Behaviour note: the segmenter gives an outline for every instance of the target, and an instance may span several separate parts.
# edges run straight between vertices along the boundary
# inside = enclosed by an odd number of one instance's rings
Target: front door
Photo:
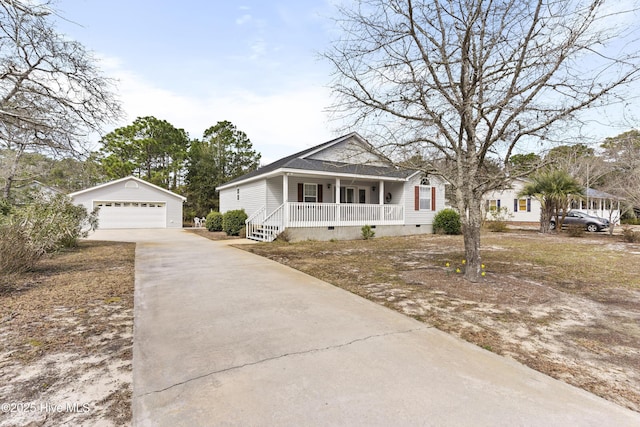
[[[340,187],[340,202],[343,203],[362,203],[362,204],[366,203],[366,189],[362,188],[350,187]]]
[[[359,197],[358,201],[359,203],[364,204],[366,203],[366,189],[359,188],[358,193]]]

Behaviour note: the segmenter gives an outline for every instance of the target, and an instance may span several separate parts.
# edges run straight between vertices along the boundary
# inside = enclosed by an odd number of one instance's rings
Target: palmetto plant
[[[536,198],[541,204],[541,232],[545,233],[550,231],[550,225],[551,219],[555,214],[557,226],[560,229],[567,213],[568,212],[571,200],[584,195],[584,189],[577,180],[570,175],[566,171],[558,169],[545,169],[536,173],[531,176],[531,180],[521,191],[520,196],[528,196]]]

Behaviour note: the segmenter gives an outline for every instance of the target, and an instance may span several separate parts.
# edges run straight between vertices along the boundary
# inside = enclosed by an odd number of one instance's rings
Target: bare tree
[[[121,113],[119,104],[113,94],[113,81],[102,76],[95,59],[80,43],[67,39],[56,31],[51,19],[51,10],[48,3],[41,4],[11,0],[0,0],[0,147],[14,151],[13,164],[4,172],[5,183],[3,191],[4,198],[9,198],[12,184],[18,170],[22,154],[27,150],[48,153],[76,153],[81,151],[89,133],[101,131],[101,126],[119,118]]]
[[[353,0],[354,8],[340,8],[341,35],[324,55],[334,67],[333,91],[337,94],[333,112],[384,141],[378,145],[392,158],[402,160],[419,157],[430,160],[425,164],[414,166],[427,173],[440,175],[452,186],[462,218],[467,266],[465,278],[471,281],[480,280],[480,247],[481,201],[484,192],[502,185],[510,156],[524,143],[549,140],[560,123],[575,119],[581,110],[615,101],[620,89],[639,77],[638,52],[625,44],[633,34],[625,24],[627,12],[609,9],[603,0]],[[606,50],[615,42],[617,50]]]
[[[613,172],[608,175],[607,183],[603,186],[603,190],[620,197],[629,210],[636,210],[640,209],[640,132],[637,130],[632,130],[614,137],[606,138],[602,146],[604,150],[603,157],[610,166]]]

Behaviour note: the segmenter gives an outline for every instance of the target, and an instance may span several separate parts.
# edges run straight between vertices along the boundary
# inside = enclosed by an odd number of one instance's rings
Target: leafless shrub
[[[624,241],[628,243],[636,243],[640,242],[640,232],[636,231],[634,231],[632,227],[627,226],[623,226],[622,229],[622,236]]]

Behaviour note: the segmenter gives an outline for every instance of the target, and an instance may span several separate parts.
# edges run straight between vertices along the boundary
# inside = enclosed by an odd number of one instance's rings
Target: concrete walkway
[[[136,268],[133,386],[134,426],[289,426],[340,425],[395,426],[408,425],[451,426],[640,426],[640,415],[499,356],[292,269],[232,247],[224,242],[213,242],[181,230],[99,231],[92,238],[137,241]]]

